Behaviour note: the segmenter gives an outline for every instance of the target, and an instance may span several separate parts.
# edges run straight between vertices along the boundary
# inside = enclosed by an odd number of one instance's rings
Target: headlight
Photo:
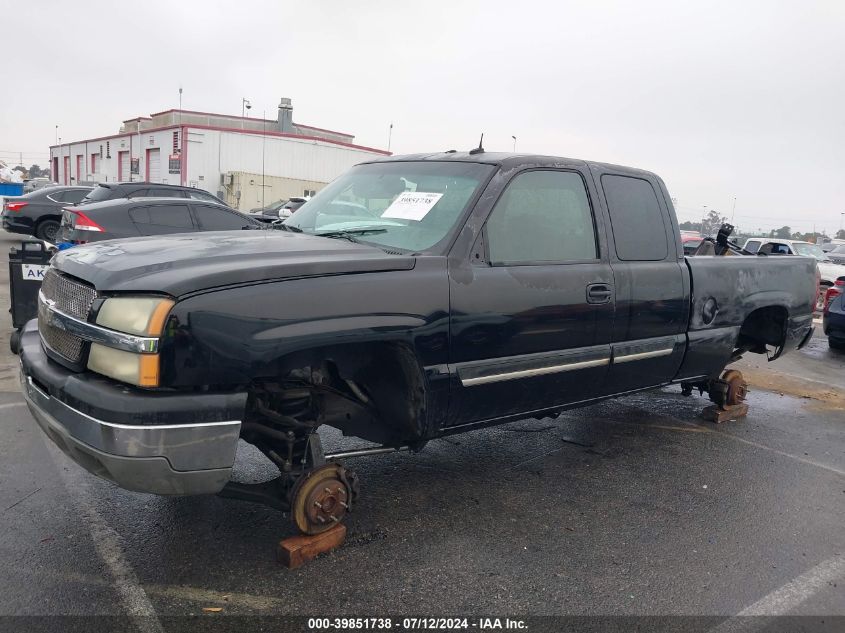
[[[174,303],[171,299],[157,297],[115,297],[106,300],[97,314],[96,323],[103,327],[125,333],[148,337],[158,337],[162,335],[167,317]],[[96,343],[92,343],[88,360],[88,369],[120,381],[144,387],[156,387],[159,383],[159,354],[138,353],[117,349]]]
[[[122,332],[144,336],[161,336],[167,315],[174,304],[173,300],[157,297],[116,297],[107,299],[98,312],[96,323],[104,327]]]

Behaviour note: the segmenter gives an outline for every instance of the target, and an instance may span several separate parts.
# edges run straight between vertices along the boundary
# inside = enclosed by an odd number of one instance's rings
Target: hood
[[[76,247],[60,252],[51,262],[57,269],[92,284],[98,291],[159,292],[179,296],[216,287],[289,278],[413,269],[414,257],[390,255],[378,248],[347,241],[279,231],[232,231],[181,234],[107,241]]]

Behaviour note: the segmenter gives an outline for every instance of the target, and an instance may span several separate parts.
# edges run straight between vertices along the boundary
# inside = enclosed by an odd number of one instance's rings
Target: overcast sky
[[[473,148],[484,131],[486,149],[511,151],[515,134],[518,151],[592,159],[651,169],[662,176],[677,203],[680,220],[698,219],[705,204],[729,217],[736,197],[735,223],[744,230],[789,225],[794,229],[837,231],[845,208],[845,3],[841,1],[627,2],[376,0],[241,1],[184,0],[125,2],[0,0],[4,25],[0,39],[5,60],[0,105],[0,158],[23,151],[25,162],[46,165],[48,146],[54,143],[56,123],[64,142],[115,133],[124,119],[177,107],[180,84],[185,109],[240,114],[242,96],[251,99],[253,116],[275,117],[279,97],[292,97],[296,122],[353,133],[360,144],[386,148],[389,123],[394,123],[392,150],[398,153]]]

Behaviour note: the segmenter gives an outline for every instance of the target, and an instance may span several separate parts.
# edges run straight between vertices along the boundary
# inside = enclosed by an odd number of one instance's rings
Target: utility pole
[[[733,201],[732,210],[731,223],[733,226],[734,222],[735,214],[736,200],[736,196],[734,196]]]
[[[389,126],[389,134],[388,138],[387,151],[390,152],[391,147],[392,135],[393,123],[391,122]]]
[[[262,193],[261,200],[261,207],[265,207],[265,157],[266,135],[266,109],[262,113],[262,169],[261,192]]]

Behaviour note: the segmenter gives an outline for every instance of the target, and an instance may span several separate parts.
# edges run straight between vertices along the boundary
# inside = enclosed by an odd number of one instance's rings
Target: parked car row
[[[167,197],[163,198],[125,198],[65,208],[61,222],[60,241],[77,245],[99,241],[144,236],[205,231],[222,231],[263,228],[262,223],[242,213],[221,204],[196,200],[187,200],[183,198]]]
[[[95,186],[57,186],[41,188],[21,196],[5,198],[2,212],[2,227],[9,232],[33,236],[52,243],[60,240],[82,242],[141,235],[209,230],[227,230],[255,225],[257,221],[227,206],[218,198],[203,190],[175,185],[141,182],[105,183]],[[139,207],[136,200],[156,198],[154,216],[158,223],[127,221],[130,211]],[[96,214],[104,224],[87,224],[75,208],[85,206],[90,215]],[[171,202],[170,208],[174,214],[172,218],[164,218],[167,199]],[[120,201],[105,207],[95,206],[109,201]],[[200,204],[186,205],[185,200],[193,200]],[[115,215],[106,219],[103,209]],[[217,226],[223,228],[198,228],[204,226]]]
[[[745,241],[744,249],[752,253],[771,255],[796,255],[815,258],[820,276],[820,285],[817,303],[817,310],[823,310],[826,290],[834,286],[839,277],[845,276],[845,265],[834,262],[829,253],[825,253],[819,245],[799,240],[758,238],[751,238]]]

